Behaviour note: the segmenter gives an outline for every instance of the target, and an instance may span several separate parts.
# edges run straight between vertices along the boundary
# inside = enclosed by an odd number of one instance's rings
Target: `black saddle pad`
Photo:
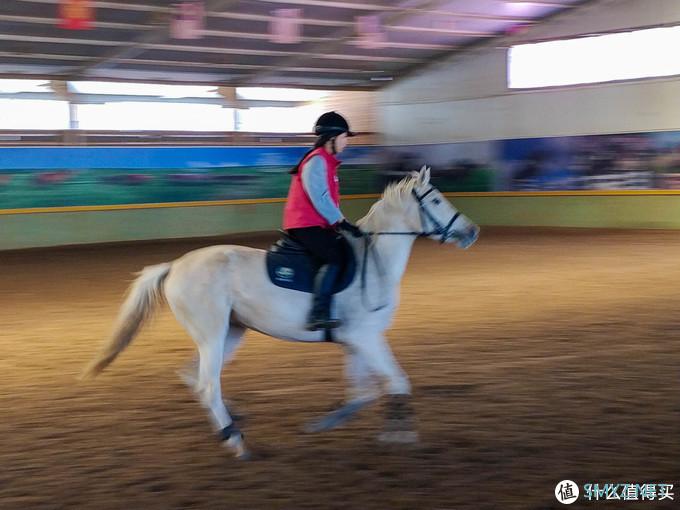
[[[274,284],[280,287],[305,292],[312,293],[314,277],[319,267],[314,261],[307,250],[282,231],[282,236],[266,253],[266,264],[269,277]],[[356,262],[353,251],[347,242],[345,244],[347,264],[337,282],[333,292],[337,293],[345,289],[353,280],[356,270]]]

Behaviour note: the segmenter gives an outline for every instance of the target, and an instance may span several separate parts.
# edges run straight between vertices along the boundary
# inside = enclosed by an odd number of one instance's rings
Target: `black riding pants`
[[[315,227],[309,227],[288,229],[288,234],[295,240],[302,244],[312,255],[319,266],[327,264],[337,265],[341,268],[345,267],[347,259],[349,246],[347,242],[343,236],[332,229],[331,228]]]

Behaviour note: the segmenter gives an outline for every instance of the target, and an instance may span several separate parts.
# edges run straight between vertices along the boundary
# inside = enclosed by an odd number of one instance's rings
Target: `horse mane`
[[[416,175],[410,175],[398,181],[388,184],[382,194],[380,201],[392,206],[400,206],[402,203],[404,198],[410,196],[416,184],[417,180]]]
[[[373,221],[380,217],[380,212],[388,208],[394,208],[403,209],[404,199],[410,196],[417,182],[417,175],[411,174],[398,181],[394,182],[387,185],[382,194],[380,199],[372,205],[369,211],[360,221],[362,224]]]

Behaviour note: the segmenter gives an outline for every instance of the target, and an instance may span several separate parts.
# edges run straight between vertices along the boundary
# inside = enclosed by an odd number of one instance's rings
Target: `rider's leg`
[[[330,311],[334,287],[344,268],[346,254],[343,237],[331,229],[318,227],[310,227],[289,231],[293,238],[303,244],[321,266],[315,277],[312,309],[306,326],[308,330],[315,330],[339,327],[339,321],[331,317]]]
[[[331,318],[330,309],[333,291],[335,284],[341,270],[340,265],[328,263],[321,267],[316,274],[314,284],[314,292],[312,309],[308,319],[306,328],[312,331],[321,329],[334,328],[338,327],[340,324],[339,320]]]

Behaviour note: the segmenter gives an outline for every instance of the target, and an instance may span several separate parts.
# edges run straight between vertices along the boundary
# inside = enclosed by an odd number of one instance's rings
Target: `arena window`
[[[324,110],[321,101],[330,94],[326,91],[286,88],[247,87],[237,87],[236,96],[238,100],[260,101],[268,105],[237,110],[237,130],[247,132],[306,133],[310,132],[316,119]]]
[[[315,121],[323,111],[323,106],[313,104],[304,106],[290,107],[257,107],[240,110],[237,111],[237,130],[246,132],[291,133],[307,133],[311,132]]]
[[[49,81],[39,80],[13,79],[0,79],[0,125],[0,129],[53,130],[69,129],[69,109],[67,101],[58,100],[51,89]]]
[[[67,101],[49,100],[15,99],[0,99],[0,129],[50,130],[64,130],[69,128],[69,107]]]
[[[672,48],[680,48],[680,26],[673,26],[578,38],[517,45],[510,48],[508,52],[508,87],[513,88],[536,88],[606,82],[624,80],[680,75],[680,59],[672,58]]]
[[[236,94],[239,99],[277,101],[297,101],[308,102],[321,100],[330,94],[324,91],[305,89],[283,88],[249,87],[236,87]]]
[[[235,88],[211,86],[95,81],[0,80],[0,105],[7,114],[0,119],[0,130],[63,130],[78,129],[82,131],[153,131],[204,132],[309,133],[315,120],[326,108],[323,101],[331,94],[326,91],[290,88],[250,87]]]
[[[184,98],[220,98],[220,94],[215,86],[178,85],[170,84],[135,83],[115,82],[86,81],[70,81],[69,88],[73,93],[82,94],[117,95],[138,96],[148,96],[168,99],[173,98],[179,99]]]
[[[234,127],[233,110],[216,105],[208,104],[141,102],[108,102],[103,104],[78,104],[77,108],[78,128],[88,130],[125,130],[134,131],[138,130],[177,131],[232,131]]]
[[[230,131],[234,129],[234,121],[233,110],[222,106],[223,101],[216,86],[204,86],[113,82],[76,81],[69,83],[69,90],[81,99],[77,105],[77,124],[80,129],[93,130],[222,131]]]

